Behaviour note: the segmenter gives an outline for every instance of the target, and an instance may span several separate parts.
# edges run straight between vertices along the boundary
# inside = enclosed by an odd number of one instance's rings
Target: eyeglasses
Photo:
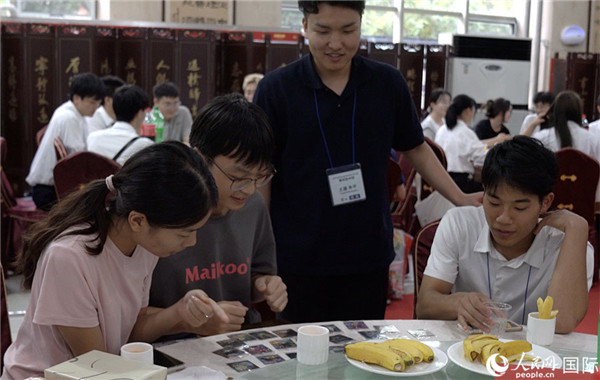
[[[249,186],[254,182],[257,188],[267,185],[271,181],[273,177],[276,173],[275,169],[269,174],[256,178],[234,178],[230,176],[213,160],[213,164],[231,181],[230,189],[233,191],[239,191],[245,189]]]

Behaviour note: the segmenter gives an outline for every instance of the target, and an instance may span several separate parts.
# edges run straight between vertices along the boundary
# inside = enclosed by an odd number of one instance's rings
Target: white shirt
[[[530,114],[525,117],[521,126],[519,134],[523,134],[529,125],[536,120],[538,116],[535,112],[534,114]],[[534,128],[532,134],[537,132],[541,130],[539,125]]]
[[[83,114],[82,116],[71,101],[67,101],[57,108],[52,116],[47,129],[37,150],[30,168],[30,172],[26,178],[26,182],[32,186],[40,184],[54,186],[53,171],[57,161],[54,146],[54,140],[56,136],[60,137],[69,155],[79,151],[85,150],[87,126]]]
[[[139,136],[135,129],[131,124],[121,121],[117,121],[109,128],[91,133],[88,137],[87,142],[89,151],[100,154],[111,159],[132,139]],[[122,166],[127,159],[143,148],[153,144],[153,140],[143,137],[134,141],[120,156],[116,161]]]
[[[588,127],[590,132],[591,132],[597,135],[600,135],[600,119],[593,122],[589,123]]]
[[[458,120],[456,125],[451,131],[445,124],[440,128],[436,135],[435,142],[444,150],[447,160],[447,171],[459,173],[474,173],[474,166],[482,166],[487,152],[487,145],[481,142],[473,130],[466,125],[462,120]]]
[[[527,313],[537,311],[536,301],[539,296],[545,299],[564,237],[564,232],[549,226],[543,227],[526,253],[509,261],[494,248],[491,241],[489,228],[485,218],[483,207],[466,206],[452,209],[446,212],[437,230],[424,274],[428,276],[454,284],[452,292],[478,292],[494,300],[512,305],[509,319],[522,324],[526,323]],[[594,267],[594,253],[593,248],[588,241],[586,258],[588,291],[591,286]],[[525,313],[523,311],[526,290],[527,294]],[[488,256],[489,258],[489,276],[488,273]]]
[[[592,157],[600,162],[600,134],[592,133],[572,121],[568,121],[567,124],[572,137],[572,147]],[[533,134],[532,137],[539,139],[543,143],[545,147],[555,152],[561,149],[559,139],[556,134],[555,127],[545,129]],[[596,189],[596,201],[600,203],[600,182]]]
[[[92,117],[85,117],[87,123],[87,127],[88,135],[92,132],[105,129],[111,126],[115,121],[106,111],[106,110],[103,106],[99,106]]]
[[[441,126],[437,124],[433,118],[429,115],[422,121],[421,125],[423,130],[423,134],[427,137],[433,141],[435,141],[435,137],[437,133],[437,132]],[[443,120],[443,124],[441,125],[445,125],[445,120]]]

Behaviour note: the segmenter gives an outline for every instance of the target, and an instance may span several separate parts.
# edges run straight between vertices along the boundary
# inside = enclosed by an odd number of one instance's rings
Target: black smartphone
[[[153,350],[154,360],[154,364],[157,365],[162,366],[167,368],[167,373],[171,373],[185,368],[185,363],[175,358],[156,349]]]

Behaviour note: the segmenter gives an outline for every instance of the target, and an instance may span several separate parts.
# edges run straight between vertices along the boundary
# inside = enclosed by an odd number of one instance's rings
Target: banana
[[[482,364],[486,365],[487,362],[491,356],[492,355],[496,353],[499,353],[501,349],[501,342],[497,341],[495,342],[497,343],[489,343],[482,347],[481,352],[482,353],[478,356]]]
[[[466,358],[470,361],[474,361],[481,354],[481,350],[484,345],[489,343],[498,342],[498,337],[491,335],[483,335],[472,335],[466,338],[463,342],[463,347]]]
[[[409,353],[412,357],[414,364],[417,364],[423,361],[423,354],[420,350],[413,346],[405,343],[406,339],[390,339],[382,343],[387,347],[396,347]]]
[[[543,303],[542,311],[541,312],[539,316],[542,319],[550,319],[550,317],[553,305],[553,299],[551,296],[547,296]]]
[[[402,357],[401,357],[392,351],[379,344],[371,342],[360,342],[347,345],[345,348],[345,353],[350,358],[372,364],[376,364],[393,371],[400,372],[405,371],[405,363]]]
[[[379,343],[379,344],[383,346],[387,349],[391,350],[401,357],[404,361],[405,365],[408,366],[415,364],[414,360],[412,355],[398,344],[388,344],[386,340],[385,342]]]
[[[528,352],[532,350],[532,346],[529,342],[521,340],[516,341],[512,341],[501,344],[500,349],[500,355],[507,357],[507,358],[514,355],[520,355],[523,353]]]
[[[544,301],[543,300],[541,297],[538,297],[537,301],[537,305],[538,311],[540,317],[541,319],[541,317],[543,306]]]
[[[554,310],[551,312],[551,316],[549,317],[554,318],[555,318],[558,313],[558,310]]]
[[[413,340],[407,339],[394,339],[386,341],[391,343],[391,344],[395,345],[399,342],[405,345],[400,347],[413,347],[420,351],[422,360],[426,362],[432,362],[434,359],[434,353],[432,349],[427,345],[421,342]],[[418,363],[417,361],[414,362]]]

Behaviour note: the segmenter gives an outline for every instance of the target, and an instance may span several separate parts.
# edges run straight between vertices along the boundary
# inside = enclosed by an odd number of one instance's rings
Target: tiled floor
[[[21,275],[13,275],[5,278],[6,282],[7,300],[7,304],[9,312],[9,320],[13,341],[16,336],[18,330],[24,318],[24,313],[27,308],[29,301],[30,291],[22,289],[21,285],[22,279]]]

